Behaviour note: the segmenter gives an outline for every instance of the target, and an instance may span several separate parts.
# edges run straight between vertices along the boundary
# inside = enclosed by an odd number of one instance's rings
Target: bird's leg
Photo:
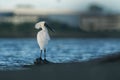
[[[40,60],[42,60],[42,51],[41,49],[40,56]]]
[[[48,60],[47,62],[46,55],[46,49],[44,49],[44,58],[43,62],[46,64],[50,62]]]
[[[44,60],[46,60],[46,49],[44,49]]]
[[[40,57],[36,59],[36,62],[35,60],[34,64],[41,64],[42,62],[42,51],[41,49],[40,56]]]

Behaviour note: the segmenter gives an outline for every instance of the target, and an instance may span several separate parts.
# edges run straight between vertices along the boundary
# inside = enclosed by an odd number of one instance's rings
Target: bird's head
[[[43,26],[44,28],[45,21],[42,21],[35,24],[35,29],[42,29]]]
[[[41,21],[41,22],[36,23],[35,28],[38,29],[44,29],[44,27],[49,28],[47,29],[53,32],[55,32],[55,30],[48,25],[45,21]]]

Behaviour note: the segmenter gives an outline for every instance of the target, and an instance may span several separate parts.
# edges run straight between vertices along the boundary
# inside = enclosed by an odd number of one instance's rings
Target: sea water
[[[53,39],[49,41],[49,43],[46,48],[47,50],[46,55],[47,53],[47,60],[56,63],[62,63],[75,62],[79,62],[89,60],[91,59],[100,57],[104,55],[114,54],[118,52],[120,52],[120,39],[108,38],[53,38]],[[35,38],[26,38],[18,39],[12,38],[14,39],[5,38],[1,38],[0,41],[0,69],[8,69],[21,68],[21,66],[26,65],[30,65],[34,64],[35,59],[39,57],[40,55],[40,49]]]

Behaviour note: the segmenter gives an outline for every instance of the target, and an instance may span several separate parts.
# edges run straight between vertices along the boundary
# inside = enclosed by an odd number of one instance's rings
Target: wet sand
[[[10,71],[0,71],[0,80],[120,80],[120,61],[116,61],[116,62],[103,63],[95,62],[90,62],[76,63],[72,63],[56,64],[45,64],[37,66],[33,66],[29,68],[31,69],[24,70]]]

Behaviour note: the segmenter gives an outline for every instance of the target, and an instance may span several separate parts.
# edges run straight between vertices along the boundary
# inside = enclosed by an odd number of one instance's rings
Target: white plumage
[[[40,30],[37,34],[37,41],[39,45],[41,51],[40,56],[40,58],[37,58],[36,61],[37,63],[41,63],[41,61],[44,61],[45,63],[49,61],[46,60],[46,47],[48,43],[49,39],[50,41],[50,36],[49,36],[47,28],[53,32],[55,31],[44,21],[42,21],[37,23],[36,23],[35,27],[36,29],[40,29]],[[44,60],[42,60],[42,53],[44,50]]]
[[[35,27],[36,29],[40,29],[40,30],[37,34],[37,41],[39,45],[41,52],[40,53],[40,57],[36,59],[35,63],[34,61],[35,64],[43,63],[47,63],[50,61],[47,61],[46,56],[46,47],[48,43],[49,39],[50,41],[50,36],[49,36],[47,28],[53,32],[55,32],[54,29],[51,28],[45,21],[41,21],[41,22],[36,23]],[[44,59],[43,61],[42,54],[44,50]]]
[[[35,27],[36,29],[40,29],[41,27],[42,31],[41,29],[37,34],[37,41],[39,45],[40,49],[40,50],[44,50],[46,46],[47,45],[49,40],[50,40],[50,35],[49,37],[48,31],[45,25],[44,26],[45,22],[46,21],[44,21],[36,23]]]

